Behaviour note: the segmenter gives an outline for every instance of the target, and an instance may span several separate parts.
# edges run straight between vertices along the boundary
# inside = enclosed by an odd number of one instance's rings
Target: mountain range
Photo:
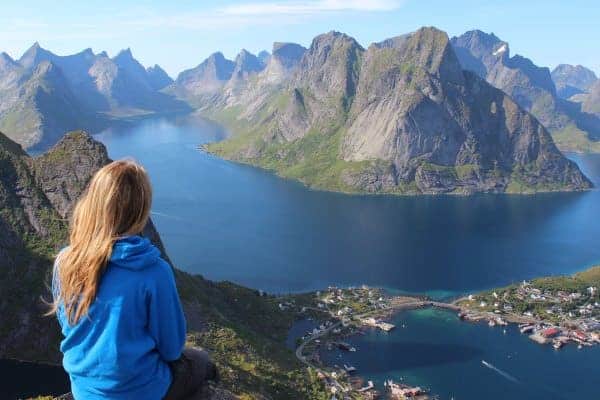
[[[521,100],[515,91],[509,96],[480,77],[484,69],[473,71],[461,60],[459,46],[451,41],[445,33],[434,28],[423,28],[415,32],[376,43],[365,49],[353,38],[338,32],[330,32],[316,37],[308,50],[292,44],[277,44],[263,69],[247,70],[246,79],[236,79],[231,71],[244,68],[237,62],[228,62],[221,56],[216,63],[214,55],[193,70],[183,72],[168,90],[195,104],[199,113],[222,123],[235,133],[229,140],[208,145],[208,150],[227,158],[273,170],[283,176],[298,179],[311,187],[350,192],[419,194],[491,192],[525,192],[586,189],[591,185],[574,164],[566,159],[556,147],[546,128],[519,103],[528,98],[526,92]],[[547,93],[556,93],[549,71],[535,74],[535,68],[523,61],[537,87],[547,87]]]
[[[9,358],[39,362],[60,363],[62,356],[59,351],[60,331],[56,318],[42,316],[49,307],[43,302],[50,300],[49,285],[54,254],[67,243],[67,220],[75,202],[96,170],[110,161],[105,147],[83,132],[72,132],[65,135],[47,152],[35,158],[30,157],[21,146],[0,133],[0,294],[0,359]],[[301,399],[311,398],[327,399],[324,389],[285,346],[284,341],[295,317],[279,309],[280,299],[226,282],[212,282],[174,268],[177,285],[186,316],[188,331],[188,345],[200,346],[208,350],[218,366],[222,380],[220,395],[211,398],[234,399],[229,390],[242,398]],[[143,233],[161,250],[163,258],[170,262],[158,233],[150,220]]]
[[[16,61],[5,53],[0,53],[0,129],[27,149],[43,150],[57,142],[65,131],[84,128],[96,131],[109,125],[111,120],[137,117],[149,114],[189,110],[186,104],[160,92],[160,90],[174,82],[158,65],[146,69],[135,59],[129,49],[122,51],[112,59],[104,52],[95,55],[91,49],[67,56],[58,56],[36,43]]]
[[[192,111],[224,124],[234,135],[229,140],[208,146],[209,150],[229,159],[257,165],[318,188],[354,192],[418,194],[425,193],[524,192],[586,189],[591,183],[556,149],[583,151],[600,150],[599,85],[593,72],[580,66],[561,65],[552,72],[519,55],[510,56],[509,44],[492,34],[474,30],[452,39],[436,28],[423,28],[416,32],[375,43],[365,49],[354,39],[337,31],[317,36],[308,49],[293,43],[274,43],[271,53],[263,51],[257,56],[243,49],[232,61],[218,51],[173,80],[158,66],[145,69],[127,48],[111,59],[105,52],[95,54],[90,48],[74,55],[58,56],[35,44],[16,62],[3,52],[0,59],[0,130],[32,152],[50,147],[68,130],[86,128],[93,132],[115,123],[160,113]]]
[[[452,39],[452,44],[464,69],[472,71],[509,95],[521,106],[534,115],[553,135],[555,141],[561,149],[569,151],[600,151],[600,117],[588,111],[578,103],[565,98],[569,95],[585,92],[596,79],[593,72],[584,68],[563,65],[559,66],[551,73],[548,68],[536,66],[530,59],[519,55],[511,56],[509,44],[494,35],[475,30]]]

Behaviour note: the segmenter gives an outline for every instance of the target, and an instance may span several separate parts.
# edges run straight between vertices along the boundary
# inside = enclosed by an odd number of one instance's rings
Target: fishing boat
[[[356,368],[353,366],[344,364],[344,370],[349,374],[355,373],[356,372]]]
[[[520,327],[520,332],[523,334],[529,333],[533,331],[534,329],[534,325],[525,325]]]
[[[554,340],[553,343],[553,348],[557,350],[558,350],[562,348],[564,344],[562,341],[558,340]]]

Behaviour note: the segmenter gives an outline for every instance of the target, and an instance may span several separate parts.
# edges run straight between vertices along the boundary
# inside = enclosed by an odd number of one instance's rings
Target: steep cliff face
[[[60,192],[55,190],[57,186],[47,184],[48,172],[54,168],[66,171],[64,150],[68,144],[62,143],[42,159],[31,159],[20,147],[5,136],[0,134],[0,208],[0,250],[1,256],[0,283],[2,294],[0,301],[0,311],[3,321],[0,330],[0,357],[14,357],[35,360],[59,361],[56,347],[60,337],[54,321],[41,316],[47,309],[40,299],[43,295],[48,300],[47,283],[52,263],[51,256],[65,243],[67,223],[64,217],[69,209],[66,203],[71,195],[80,194],[82,186],[78,182],[71,183],[63,179]],[[88,136],[80,133],[66,135],[64,142],[69,142],[79,149],[85,148]],[[86,181],[102,163],[95,163],[86,170],[79,166],[79,179]],[[94,156],[97,160],[106,159],[105,150]],[[38,175],[41,170],[46,175]]]
[[[558,145],[565,150],[578,150],[585,151],[600,149],[600,118],[581,110],[581,108],[569,101],[560,97],[548,68],[536,66],[531,60],[519,55],[511,56],[509,44],[501,40],[493,34],[488,34],[475,29],[452,39],[452,44],[464,69],[472,71],[509,95],[522,107],[533,114],[553,135]],[[555,72],[555,77],[564,76],[564,67]]]
[[[59,342],[61,337],[55,317],[42,317],[48,308],[40,298],[50,299],[48,290],[54,254],[67,242],[67,217],[94,172],[109,161],[106,149],[83,132],[73,132],[65,135],[61,141],[44,155],[33,159],[27,155],[18,144],[0,133],[0,294],[0,358],[15,358],[32,361],[60,362]],[[217,283],[174,269],[178,290],[184,306],[188,328],[188,344],[207,348],[217,363],[222,377],[222,385],[202,394],[198,399],[232,399],[236,393],[244,398],[305,399],[311,391],[319,387],[283,343],[288,329],[294,318],[278,309],[278,299],[262,295],[256,291],[227,283]],[[157,231],[151,221],[143,231],[161,251],[164,258],[169,260]]]
[[[423,28],[416,32],[372,45],[366,51],[350,37],[334,32],[318,36],[304,55],[285,90],[255,113],[241,112],[251,127],[229,141],[212,145],[210,149],[226,157],[276,170],[283,175],[299,179],[312,186],[335,190],[400,193],[427,193],[520,192],[585,189],[591,185],[573,163],[564,158],[543,126],[508,96],[472,73],[464,71],[446,34],[434,28]]]

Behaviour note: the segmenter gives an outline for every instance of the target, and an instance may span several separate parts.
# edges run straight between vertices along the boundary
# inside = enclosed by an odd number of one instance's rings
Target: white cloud
[[[287,15],[312,14],[335,11],[387,11],[399,8],[403,2],[402,0],[315,0],[311,1],[271,2],[259,2],[233,5],[220,9],[222,13],[230,15]]]

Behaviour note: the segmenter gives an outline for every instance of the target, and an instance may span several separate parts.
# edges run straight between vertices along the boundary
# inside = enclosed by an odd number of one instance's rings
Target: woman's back
[[[69,324],[64,307],[59,307],[57,314],[65,337],[61,344],[61,350],[64,354],[63,365],[71,378],[73,395],[77,398],[112,398],[145,399],[162,398],[168,390],[172,378],[168,363],[180,357],[185,340],[185,322],[178,297],[171,268],[160,256],[160,252],[147,239],[136,236],[128,236],[115,242],[110,259],[99,283],[95,299],[89,309],[88,314],[73,325]],[[55,278],[55,293],[59,287]]]

